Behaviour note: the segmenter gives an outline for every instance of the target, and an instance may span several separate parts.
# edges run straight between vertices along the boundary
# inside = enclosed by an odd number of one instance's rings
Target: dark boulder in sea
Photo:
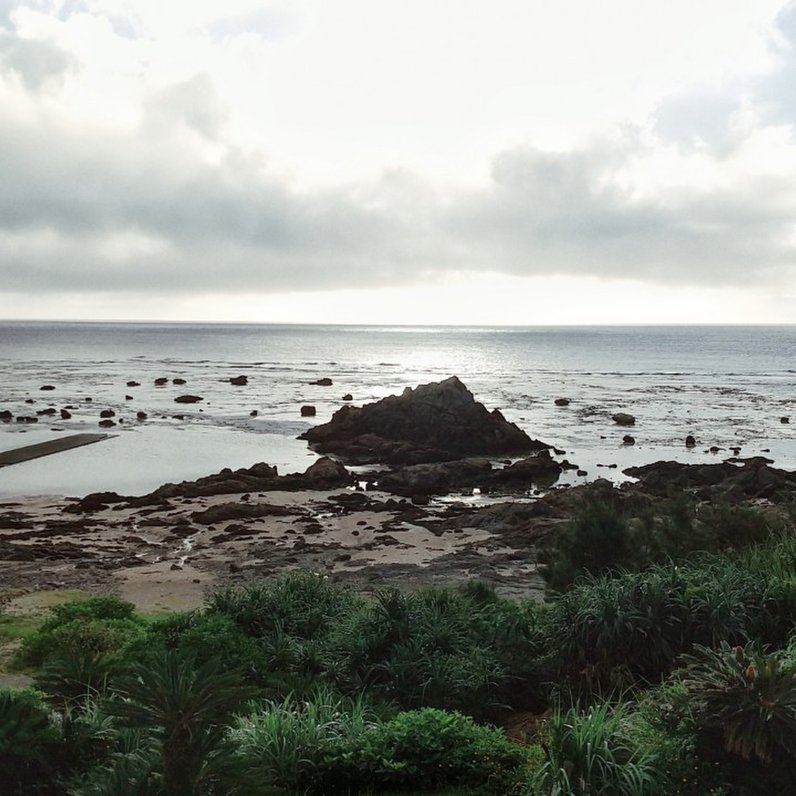
[[[630,446],[635,445],[636,440],[635,439],[632,435],[624,435],[623,439],[623,443],[624,445],[628,445]]]
[[[0,422],[8,423],[12,421],[13,417],[13,413],[8,410],[0,411]]]
[[[313,385],[320,386],[332,386],[333,382],[331,378],[324,377],[310,383]]]
[[[187,383],[185,379],[180,377],[177,377],[172,379],[172,384],[181,386],[186,384]]]
[[[132,380],[127,382],[126,381],[126,386],[129,387],[135,387],[140,386],[140,383],[136,381]]]
[[[521,454],[550,447],[531,439],[513,423],[509,423],[498,410],[489,411],[475,399],[467,388],[455,375],[444,381],[405,389],[401,396],[391,396],[361,407],[345,406],[335,412],[330,422],[312,428],[299,437],[308,441],[313,448],[323,453],[334,453],[353,463],[370,463],[413,464],[436,461],[444,461],[482,455]]]
[[[309,405],[303,405],[300,410],[301,417],[312,417],[316,415],[316,407]]]
[[[561,407],[565,407],[569,405],[571,401],[567,398],[557,398],[554,402],[555,405]]]
[[[38,388],[42,391],[50,391],[55,390],[55,386],[51,385],[43,385]]]
[[[40,416],[50,416],[56,414],[56,409],[52,407],[50,407],[40,410],[38,410],[36,414]]]
[[[229,384],[236,386],[244,386],[248,384],[248,379],[246,375],[242,375],[238,376],[229,378]]]
[[[98,426],[107,428],[112,427],[116,425],[115,421],[114,421],[110,419],[104,419],[99,421]]]
[[[612,420],[617,424],[623,426],[628,426],[635,425],[636,420],[634,416],[629,414],[620,412],[612,415]]]
[[[351,401],[354,399],[353,398],[352,394],[348,393],[344,395],[343,395],[341,399],[343,401]]]
[[[146,412],[142,411],[138,411],[136,415],[137,419],[142,421],[147,419],[148,416]]]
[[[685,446],[688,448],[692,448],[696,446],[696,440],[694,436],[689,434],[685,440]]]
[[[126,396],[125,394],[125,400],[130,401],[134,399],[132,395],[127,394]]]
[[[38,423],[38,417],[26,416],[19,416],[15,419],[17,423],[23,423],[27,424],[32,423]]]
[[[200,402],[204,400],[203,397],[194,395],[187,394],[179,396],[174,399],[175,402],[183,404],[191,404]]]
[[[100,418],[111,418],[115,416],[115,411],[111,409],[105,409],[100,412]]]
[[[790,420],[788,416],[783,416],[780,418],[780,422],[783,424],[789,424]]]
[[[154,380],[154,384],[157,386],[163,386],[167,384],[169,380],[167,377],[159,377]]]
[[[667,496],[673,487],[688,490],[705,500],[720,499],[737,500],[763,498],[778,502],[796,499],[796,473],[770,467],[771,460],[761,457],[753,457],[739,462],[724,462],[708,464],[684,464],[672,461],[660,461],[652,464],[625,469],[625,473],[638,479],[644,491],[657,496]]]
[[[257,409],[253,410],[249,413],[250,417],[257,417],[259,413]]]

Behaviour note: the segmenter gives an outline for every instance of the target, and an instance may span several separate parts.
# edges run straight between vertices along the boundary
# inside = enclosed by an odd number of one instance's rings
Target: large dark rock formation
[[[391,396],[363,407],[345,406],[338,410],[328,423],[314,427],[300,436],[321,453],[333,453],[353,463],[371,463],[410,464],[457,459],[470,456],[520,454],[547,448],[545,444],[531,439],[513,423],[508,423],[498,409],[490,412],[478,401],[455,375],[443,381],[406,389],[400,396]]]
[[[660,461],[652,464],[625,469],[625,473],[639,479],[645,491],[654,495],[664,496],[674,489],[685,489],[693,492],[702,499],[724,498],[734,500],[765,498],[776,501],[793,499],[796,495],[796,473],[770,467],[771,461],[761,457],[754,457],[740,461],[728,461],[712,464],[684,464],[672,461]]]

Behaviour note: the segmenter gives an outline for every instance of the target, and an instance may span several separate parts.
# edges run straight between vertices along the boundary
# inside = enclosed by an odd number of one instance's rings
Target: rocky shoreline
[[[8,600],[24,592],[60,589],[118,593],[145,610],[172,610],[197,606],[208,587],[272,575],[290,569],[308,569],[360,590],[458,583],[470,579],[484,580],[505,595],[542,595],[544,585],[537,569],[540,551],[554,542],[557,529],[573,515],[588,490],[610,490],[619,500],[639,502],[652,507],[675,487],[703,501],[724,500],[776,507],[796,497],[796,474],[772,467],[770,461],[759,457],[703,465],[662,462],[626,470],[636,481],[617,488],[605,480],[582,486],[553,487],[562,469],[545,443],[533,440],[498,412],[488,412],[456,377],[362,407],[344,407],[329,421],[302,436],[324,456],[301,474],[282,475],[265,462],[177,484],[166,484],[144,496],[127,497],[113,492],[93,493],[81,498],[26,498],[0,503],[0,599]]]

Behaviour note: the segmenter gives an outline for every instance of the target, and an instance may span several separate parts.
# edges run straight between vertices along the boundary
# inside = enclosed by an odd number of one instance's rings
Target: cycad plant
[[[782,667],[778,656],[761,654],[750,647],[731,647],[725,642],[717,649],[698,647],[694,655],[684,658],[687,667],[683,676],[683,681],[698,711],[698,721],[705,730],[719,730],[725,750],[749,760],[754,758],[766,766],[785,759],[796,769],[796,671]]]
[[[218,661],[211,661],[197,668],[191,659],[172,652],[166,652],[149,665],[140,665],[116,688],[120,698],[110,705],[110,711],[126,726],[152,729],[159,738],[162,763],[163,789],[170,796],[198,796],[203,780],[212,779],[216,771],[224,768],[229,761],[220,759],[219,754],[228,722],[236,709],[255,694],[252,689],[241,685],[238,674],[222,669]]]

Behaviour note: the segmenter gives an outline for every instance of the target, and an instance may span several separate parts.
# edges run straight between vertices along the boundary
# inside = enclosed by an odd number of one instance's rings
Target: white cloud
[[[734,291],[741,285],[780,294],[793,288],[796,233],[796,152],[793,105],[783,79],[796,73],[794,3],[721,1],[523,3],[518,0],[273,2],[199,0],[186,11],[154,0],[0,1],[0,277],[8,291],[85,291],[95,296],[168,294],[169,306],[197,307],[190,295],[322,291],[354,286],[373,290],[466,284],[474,300],[483,295],[483,274],[574,290],[563,278],[621,282],[627,295],[644,296],[630,283]],[[13,309],[0,301],[0,316]]]

